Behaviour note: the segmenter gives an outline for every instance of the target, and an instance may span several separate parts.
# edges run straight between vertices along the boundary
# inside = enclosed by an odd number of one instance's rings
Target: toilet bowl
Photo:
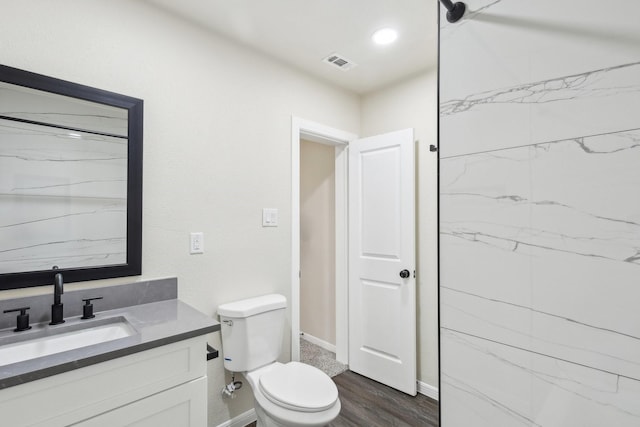
[[[284,326],[284,316],[286,305],[285,296],[272,294],[220,305],[217,310],[221,321],[222,350],[224,358],[224,367],[231,372],[239,372],[244,375],[254,394],[255,408],[258,419],[257,427],[325,426],[338,416],[341,406],[336,385],[329,376],[317,368],[299,362],[277,363],[281,348]]]
[[[328,375],[314,367],[297,362],[291,362],[283,364],[277,362],[272,364],[244,374],[254,394],[255,408],[258,419],[258,426],[270,427],[297,426],[325,426],[337,417],[341,408],[337,387]]]

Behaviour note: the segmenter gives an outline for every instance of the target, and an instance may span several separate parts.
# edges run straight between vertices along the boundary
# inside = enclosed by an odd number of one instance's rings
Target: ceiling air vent
[[[323,59],[323,62],[330,64],[344,71],[349,70],[357,65],[356,63],[347,59],[344,56],[334,53]]]

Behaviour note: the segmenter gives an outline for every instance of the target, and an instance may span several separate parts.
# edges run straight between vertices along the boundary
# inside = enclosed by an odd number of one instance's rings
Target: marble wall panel
[[[640,104],[640,29],[633,18],[640,13],[640,3],[615,0],[611,2],[471,0],[466,18],[456,25],[441,19],[440,130],[440,196],[441,424],[446,427],[474,425],[485,426],[640,426],[640,313],[637,309],[640,254],[640,121],[637,115]]]
[[[128,111],[125,109],[92,102],[15,85],[0,81],[0,116],[21,119],[73,129],[84,130],[121,136],[126,138],[128,134]]]
[[[471,0],[466,2],[470,11],[462,22],[451,25],[442,17],[440,59],[441,77],[452,83],[441,95],[441,137],[456,143],[440,144],[443,157],[570,138],[586,136],[637,128],[637,120],[633,111],[640,101],[640,59],[636,53],[640,35],[632,19],[621,19],[615,10],[623,10],[636,17],[640,7],[637,3],[620,0],[610,2],[544,1],[531,2]],[[473,139],[469,138],[468,129],[473,129]],[[601,120],[603,113],[608,120]]]
[[[493,427],[500,426],[596,427],[606,426],[629,427],[640,425],[640,382],[623,376],[519,349],[473,336],[443,329],[441,335],[443,356],[456,362],[443,366],[441,376],[441,390],[449,399],[442,398],[442,425],[467,425]]]
[[[61,267],[94,266],[126,263],[127,177],[127,139],[77,132],[71,135],[65,130],[36,125],[0,120],[0,273],[48,270],[54,265]]]

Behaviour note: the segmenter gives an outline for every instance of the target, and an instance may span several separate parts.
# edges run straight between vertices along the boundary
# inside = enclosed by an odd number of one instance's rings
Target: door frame
[[[300,196],[300,142],[302,137],[306,140],[335,147],[335,262],[336,274],[335,278],[336,294],[336,360],[348,365],[348,175],[348,145],[350,141],[357,139],[357,135],[292,115],[291,127],[291,262],[291,360],[300,361]]]

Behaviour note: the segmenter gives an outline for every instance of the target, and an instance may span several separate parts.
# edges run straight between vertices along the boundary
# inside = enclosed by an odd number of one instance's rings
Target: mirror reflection
[[[128,210],[130,153],[129,122],[129,109],[125,106],[111,105],[5,82],[0,82],[0,272],[4,289],[19,287],[10,274],[49,271],[56,265],[63,271],[81,268],[84,272],[81,280],[114,276],[103,271],[101,277],[87,277],[91,267],[124,266],[133,261],[128,256],[128,221],[132,218]],[[22,283],[28,287],[38,283]]]

